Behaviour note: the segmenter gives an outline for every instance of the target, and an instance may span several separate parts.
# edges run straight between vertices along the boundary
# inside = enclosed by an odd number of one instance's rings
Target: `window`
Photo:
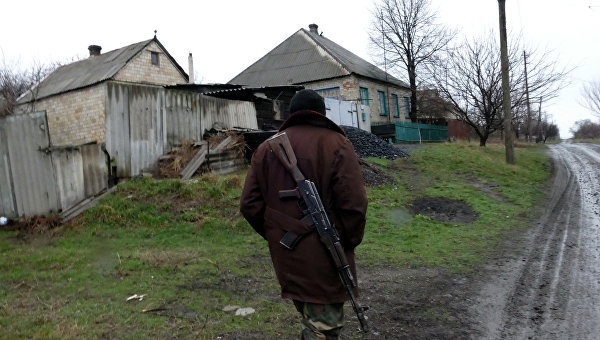
[[[404,96],[403,99],[404,99],[405,113],[405,117],[406,119],[410,119],[410,101],[409,97]]]
[[[157,52],[151,52],[151,64],[154,65],[159,66],[159,53]]]
[[[361,104],[364,105],[369,106],[369,97],[368,88],[364,87],[360,87],[360,96]]]
[[[392,98],[391,107],[391,112],[392,112],[394,117],[398,118],[400,117],[399,106],[398,98],[397,94],[391,94],[391,100]]]
[[[328,98],[339,99],[340,97],[340,88],[338,87],[333,87],[329,88],[326,88],[313,90],[316,92],[321,96],[324,98]]]
[[[379,114],[382,116],[387,116],[387,108],[385,94],[383,91],[379,90],[378,91],[378,96],[379,110]]]

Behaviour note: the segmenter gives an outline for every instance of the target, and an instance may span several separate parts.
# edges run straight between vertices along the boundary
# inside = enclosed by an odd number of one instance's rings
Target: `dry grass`
[[[190,139],[183,142],[180,147],[170,154],[171,158],[167,160],[160,163],[158,169],[158,173],[159,177],[164,178],[176,178],[180,177],[180,173],[194,156],[197,152],[197,148],[194,147],[194,141]]]
[[[11,220],[4,229],[9,231],[11,230],[15,230],[19,231],[19,236],[24,236],[42,234],[50,234],[57,231],[62,224],[61,219],[59,215],[52,214],[48,216],[44,217],[34,215],[21,218],[17,220]]]

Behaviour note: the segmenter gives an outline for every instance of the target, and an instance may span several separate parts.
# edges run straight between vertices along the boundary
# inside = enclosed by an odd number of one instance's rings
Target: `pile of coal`
[[[403,157],[408,157],[408,154],[402,150],[386,142],[375,135],[363,130],[354,127],[346,126],[340,126],[345,132],[348,138],[353,144],[355,151],[359,158],[367,158],[371,157],[378,158],[385,158],[391,160]]]

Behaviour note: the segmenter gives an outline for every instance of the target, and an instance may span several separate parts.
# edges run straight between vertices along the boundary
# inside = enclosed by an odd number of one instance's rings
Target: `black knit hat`
[[[318,112],[324,115],[326,115],[325,103],[323,98],[313,90],[304,89],[296,93],[292,98],[290,104],[289,110],[291,114],[303,110],[310,110]]]

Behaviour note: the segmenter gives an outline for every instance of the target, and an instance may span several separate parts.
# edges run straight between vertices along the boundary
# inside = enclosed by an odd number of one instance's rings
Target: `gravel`
[[[375,135],[360,129],[348,126],[340,126],[345,132],[347,136],[354,146],[355,151],[359,158],[366,158],[370,157],[381,158],[392,160],[403,157],[407,157],[410,155],[399,148],[392,145],[381,139]]]

